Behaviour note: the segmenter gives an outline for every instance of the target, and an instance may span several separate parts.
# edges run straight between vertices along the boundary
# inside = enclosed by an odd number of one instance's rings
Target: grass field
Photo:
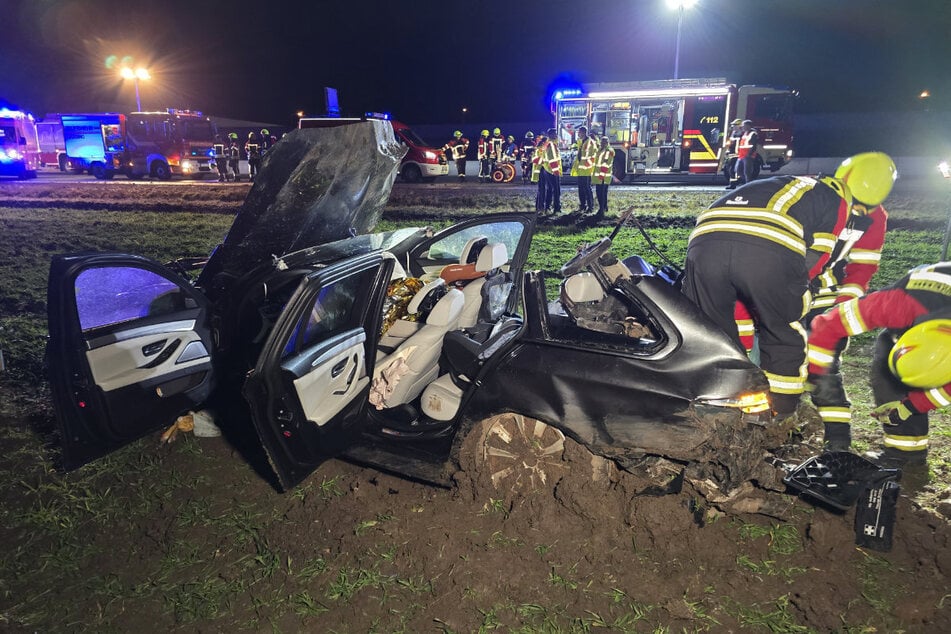
[[[42,434],[53,420],[42,366],[46,326],[46,278],[51,254],[78,251],[125,251],[164,261],[184,255],[205,256],[221,239],[232,222],[231,214],[129,210],[103,211],[0,205],[0,345],[7,367],[0,375],[0,543],[0,631],[135,631],[361,631],[666,632],[710,631],[803,632],[935,631],[927,624],[946,621],[948,544],[936,538],[919,546],[919,561],[855,552],[847,522],[825,524],[820,510],[799,510],[796,523],[727,518],[700,529],[688,518],[682,526],[661,513],[680,513],[679,501],[644,501],[625,522],[573,523],[571,512],[552,516],[533,506],[511,508],[495,500],[474,509],[433,490],[347,465],[319,470],[296,490],[279,497],[232,452],[188,438],[160,452],[150,437],[68,476],[54,471]],[[873,287],[887,285],[913,266],[939,259],[947,211],[937,199],[899,198],[890,203],[893,225]],[[713,199],[712,193],[617,193],[612,199],[611,215],[632,204],[657,247],[668,259],[681,264],[693,216]],[[455,194],[447,202],[408,188],[395,190],[381,228],[425,224],[439,225],[489,211],[522,211],[531,205],[526,197]],[[845,358],[844,374],[855,409],[855,449],[876,446],[880,428],[868,416],[872,398],[866,382],[872,336],[857,337]],[[611,233],[607,226],[583,230],[540,226],[527,265],[554,274],[580,244]],[[932,416],[931,484],[914,498],[924,508],[939,509],[951,495],[951,415]],[[616,238],[616,253],[650,255],[644,237],[628,227]],[[928,617],[912,614],[902,601],[927,593]],[[822,537],[834,536],[842,551],[834,561]],[[608,538],[591,528],[605,523]]]

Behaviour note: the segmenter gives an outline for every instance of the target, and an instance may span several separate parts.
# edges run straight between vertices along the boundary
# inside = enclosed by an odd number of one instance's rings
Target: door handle
[[[334,378],[338,377],[344,370],[346,367],[350,359],[344,359],[334,366],[331,371],[331,377]]]
[[[163,339],[163,340],[148,344],[142,347],[141,351],[144,356],[150,356],[159,352],[164,347],[167,342],[167,339]]]
[[[336,390],[332,393],[335,395],[341,395],[346,393],[350,388],[355,378],[358,367],[358,356],[354,354],[353,361],[353,366],[351,370],[350,374],[347,379],[345,387],[343,390]]]

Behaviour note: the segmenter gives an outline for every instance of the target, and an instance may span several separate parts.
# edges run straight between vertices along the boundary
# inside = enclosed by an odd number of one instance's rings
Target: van
[[[32,115],[19,111],[2,108],[0,112],[0,175],[15,176],[21,179],[30,179],[35,178],[40,164],[40,156],[38,138],[35,124]]]

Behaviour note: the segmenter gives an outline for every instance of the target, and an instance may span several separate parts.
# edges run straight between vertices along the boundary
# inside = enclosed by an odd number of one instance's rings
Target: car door
[[[379,333],[383,296],[396,260],[390,254],[378,252],[347,259],[304,276],[276,322],[243,389],[243,393],[250,406],[253,422],[282,487],[288,490],[309,475],[320,463],[344,449],[359,432],[366,411]]]
[[[123,254],[55,256],[51,264],[48,291],[48,330],[47,363],[62,445],[62,467],[70,471],[175,421],[178,416],[202,405],[214,385],[212,366],[213,346],[206,299],[181,276],[146,258]]]

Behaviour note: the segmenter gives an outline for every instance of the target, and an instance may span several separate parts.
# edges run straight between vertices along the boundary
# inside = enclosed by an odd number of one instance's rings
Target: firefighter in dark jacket
[[[824,418],[826,444],[831,449],[846,450],[850,443],[850,405],[837,374],[836,352],[848,337],[881,328],[874,350],[870,377],[876,408],[871,414],[883,423],[883,450],[874,457],[889,466],[923,464],[927,458],[929,425],[928,411],[951,404],[951,261],[917,267],[889,287],[840,304],[813,320],[808,348],[809,376],[814,403],[818,397],[828,412],[838,408],[840,420]]]
[[[238,134],[233,132],[228,134],[229,140],[229,145],[226,151],[228,158],[228,166],[232,174],[232,180],[236,182],[240,181],[241,174],[240,169],[241,150],[238,144]]]
[[[249,180],[253,181],[257,173],[261,160],[261,143],[259,135],[255,132],[250,132],[245,147],[245,152],[247,156],[249,167]]]
[[[780,176],[750,183],[719,199],[698,216],[697,223],[689,238],[683,291],[723,331],[732,335],[738,348],[742,348],[734,319],[735,304],[738,300],[751,307],[760,335],[760,364],[769,382],[772,409],[777,420],[793,418],[805,384],[806,333],[800,322],[809,304],[809,271],[815,264],[820,268],[828,261],[838,235],[845,226],[852,202],[848,188],[839,180],[829,177],[820,178]]]
[[[531,179],[534,152],[535,150],[535,140],[533,131],[527,131],[525,135],[520,148],[521,168],[521,179],[524,184],[530,183]]]
[[[218,182],[225,182],[227,179],[227,161],[226,146],[220,134],[216,134],[214,138],[213,150],[214,154],[216,168],[218,172]]]
[[[466,174],[466,156],[469,145],[469,141],[460,130],[455,130],[453,137],[442,149],[445,152],[449,153],[451,160],[455,161],[459,180],[464,182]]]

